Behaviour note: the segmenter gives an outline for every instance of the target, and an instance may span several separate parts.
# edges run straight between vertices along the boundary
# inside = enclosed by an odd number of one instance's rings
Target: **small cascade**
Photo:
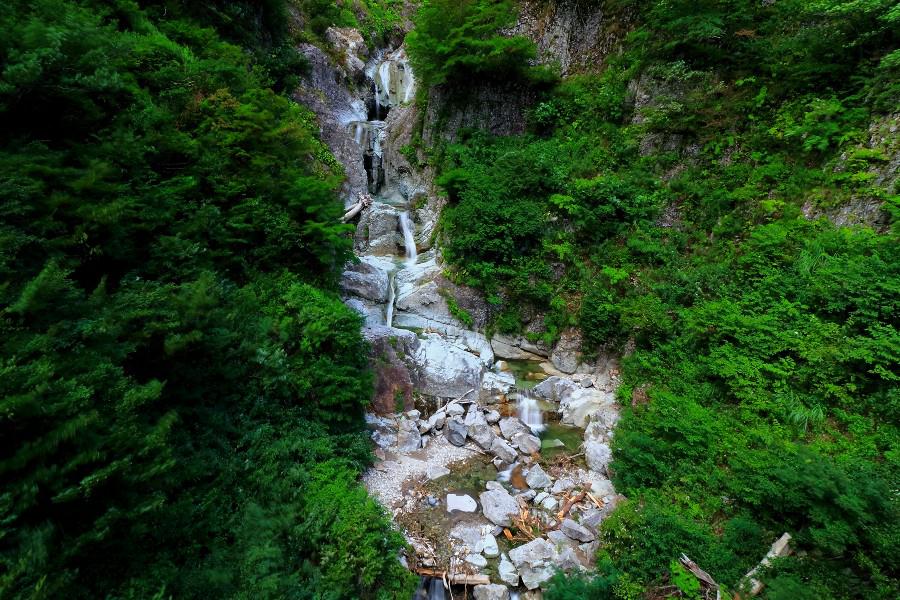
[[[389,276],[389,282],[388,297],[385,312],[385,321],[387,327],[392,327],[394,309],[396,294],[396,271],[392,271]]]
[[[409,103],[414,97],[415,89],[415,79],[404,50],[401,48],[388,55],[383,61],[379,63],[370,76],[374,82],[374,101],[376,118],[384,118],[390,108],[403,104]]]
[[[406,252],[406,261],[408,265],[416,264],[417,256],[417,250],[413,230],[413,225],[408,212],[404,212],[400,214],[399,221],[404,240],[404,244]]]
[[[364,166],[368,175],[369,192],[375,195],[384,180],[383,163],[383,146],[386,134],[385,123],[381,121],[353,121],[348,124],[348,134],[358,145],[362,152]]]
[[[412,599],[415,600],[446,600],[446,592],[443,581],[439,578],[427,577],[422,576]]]
[[[536,436],[545,430],[542,411],[537,400],[533,395],[530,390],[520,390],[518,394],[517,405],[517,413],[520,420],[528,426]]]

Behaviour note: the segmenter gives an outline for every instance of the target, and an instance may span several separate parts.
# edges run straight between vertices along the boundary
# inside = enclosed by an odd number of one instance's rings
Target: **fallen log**
[[[488,575],[477,574],[449,573],[440,570],[423,568],[418,568],[413,570],[417,575],[442,579],[452,585],[466,585],[470,586],[481,585],[486,585],[490,584],[490,579]]]
[[[369,207],[373,201],[371,197],[365,194],[358,194],[358,202],[353,205],[346,211],[341,220],[345,223],[357,216],[363,209]]]
[[[357,202],[356,204],[352,205],[349,209],[343,216],[341,220],[345,223],[352,219],[362,211],[365,206],[362,202]]]
[[[784,533],[780,538],[773,543],[769,551],[759,564],[745,575],[739,587],[747,590],[745,595],[740,592],[736,598],[752,598],[759,594],[765,586],[763,582],[756,578],[756,574],[770,565],[773,559],[787,556],[793,552],[790,546],[791,537],[789,533]]]

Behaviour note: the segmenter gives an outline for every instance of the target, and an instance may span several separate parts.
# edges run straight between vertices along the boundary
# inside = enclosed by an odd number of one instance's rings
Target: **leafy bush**
[[[43,0],[0,7],[4,66],[0,79],[0,119],[5,135],[0,148],[0,316],[0,483],[0,596],[14,598],[314,597],[355,598],[409,596],[409,578],[396,559],[403,543],[355,480],[370,458],[361,414],[372,388],[358,316],[340,302],[332,287],[352,248],[336,197],[341,172],[320,140],[313,115],[274,91],[280,84],[271,67],[290,65],[289,54],[268,64],[258,57],[283,46],[283,2],[144,3]],[[347,501],[337,509],[320,494],[324,485]],[[307,532],[340,536],[311,545]],[[245,42],[259,37],[247,51],[222,39]],[[345,561],[355,569],[351,575],[335,565]]]
[[[478,76],[500,78],[513,77],[524,71],[528,60],[535,56],[534,44],[522,36],[507,37],[500,34],[500,30],[515,23],[516,11],[511,0],[425,0],[414,18],[415,27],[406,38],[406,44],[417,79],[427,86],[461,82],[465,77]]]

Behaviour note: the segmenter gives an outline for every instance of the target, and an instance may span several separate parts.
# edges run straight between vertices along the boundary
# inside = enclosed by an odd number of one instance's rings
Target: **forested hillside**
[[[336,193],[341,169],[318,139],[315,117],[281,94],[302,72],[302,62],[288,40],[285,2],[14,1],[0,6],[0,129],[3,133],[0,154],[0,344],[3,364],[0,380],[0,598],[195,598],[378,597],[408,587],[409,577],[395,558],[403,542],[355,480],[371,454],[362,429],[362,408],[372,394],[359,318],[336,298],[332,286],[351,250]]]
[[[900,11],[891,1],[588,2],[612,20],[634,24],[607,63],[549,85],[545,73],[526,62],[536,54],[527,41],[491,34],[511,25],[512,2],[427,2],[408,41],[414,64],[432,83],[449,85],[463,105],[471,78],[516,78],[539,94],[523,136],[497,137],[473,131],[420,150],[437,169],[450,202],[442,214],[442,244],[457,281],[483,288],[494,306],[493,330],[553,343],[568,327],[580,330],[583,352],[625,352],[624,384],[618,395],[626,413],[615,434],[613,472],[616,485],[630,500],[603,523],[600,575],[589,583],[560,579],[548,598],[634,598],[678,580],[679,566],[669,564],[685,551],[724,585],[733,587],[784,530],[794,534],[800,551],[770,572],[765,598],[894,598],[899,593],[896,557],[900,554],[897,491],[900,444],[898,398],[900,257],[898,253],[897,112],[900,101]],[[541,326],[526,333],[526,314],[544,313]]]

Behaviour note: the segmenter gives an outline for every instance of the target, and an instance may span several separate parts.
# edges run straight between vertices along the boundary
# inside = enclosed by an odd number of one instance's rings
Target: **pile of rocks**
[[[368,417],[374,442],[391,452],[427,459],[438,450],[456,449],[487,456],[497,470],[497,480],[488,480],[480,493],[462,493],[447,486],[443,495],[433,491],[406,502],[404,510],[440,510],[463,519],[450,533],[451,571],[483,576],[490,574],[492,584],[476,587],[476,598],[507,598],[511,589],[527,589],[536,593],[556,571],[577,572],[591,567],[596,552],[599,525],[622,497],[617,496],[605,470],[611,458],[610,446],[618,414],[614,402],[615,379],[595,376],[550,377],[533,388],[532,395],[556,405],[563,422],[584,428],[584,453],[588,468],[556,465],[551,469],[538,463],[542,443],[525,422],[514,416],[504,417],[488,397],[503,394],[514,400],[503,373],[496,370],[484,385],[490,392],[468,394],[469,398],[453,400],[426,417],[415,409],[392,417]],[[463,462],[429,465],[418,481],[435,481],[453,473]],[[535,540],[521,536],[524,523],[532,533],[543,532]],[[502,539],[509,533],[514,531],[511,549]],[[437,567],[433,559],[426,566]],[[440,540],[429,540],[432,546]]]

